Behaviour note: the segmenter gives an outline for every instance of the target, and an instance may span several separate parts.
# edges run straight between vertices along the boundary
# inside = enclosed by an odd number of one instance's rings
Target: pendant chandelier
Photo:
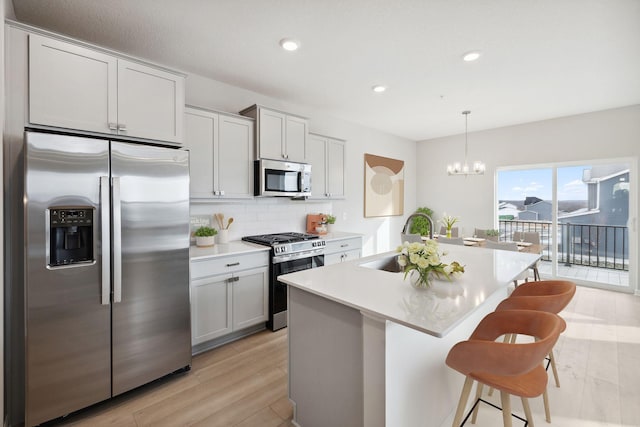
[[[480,161],[475,161],[472,166],[472,168],[470,168],[467,161],[468,151],[468,116],[471,112],[468,110],[466,110],[461,113],[465,116],[465,144],[464,163],[456,162],[452,164],[447,164],[447,171],[448,175],[483,175],[486,168],[484,163]]]

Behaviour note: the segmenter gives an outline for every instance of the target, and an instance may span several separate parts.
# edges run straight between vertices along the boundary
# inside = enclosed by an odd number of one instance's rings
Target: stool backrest
[[[545,356],[552,350],[565,323],[555,314],[540,311],[524,310],[506,310],[493,312],[483,318],[467,341],[457,343],[450,351],[445,363],[452,368],[466,375],[476,372],[490,373],[496,375],[510,376],[521,375],[530,371],[540,365]],[[495,341],[501,336],[510,333],[533,336],[536,340],[532,342],[520,343],[508,343]]]

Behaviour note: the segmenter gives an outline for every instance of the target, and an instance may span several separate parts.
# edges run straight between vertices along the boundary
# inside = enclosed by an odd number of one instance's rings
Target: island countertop
[[[282,275],[278,279],[284,283],[361,311],[363,314],[391,321],[437,337],[443,337],[468,316],[495,292],[507,286],[539,259],[541,255],[445,244],[439,247],[447,253],[442,262],[458,261],[465,266],[465,273],[452,281],[436,280],[430,290],[416,290],[410,284],[408,278],[404,281],[404,273],[395,273],[372,268],[397,255],[394,251],[333,265]]]

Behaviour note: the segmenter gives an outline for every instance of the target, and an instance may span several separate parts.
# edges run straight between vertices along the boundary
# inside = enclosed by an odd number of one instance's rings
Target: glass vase
[[[416,289],[427,289],[431,287],[433,281],[433,277],[430,271],[421,272],[415,269],[410,271],[409,276],[409,280],[412,286]]]

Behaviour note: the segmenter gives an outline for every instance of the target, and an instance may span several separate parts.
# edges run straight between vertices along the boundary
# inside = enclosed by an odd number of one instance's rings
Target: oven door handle
[[[315,256],[324,254],[324,249],[315,249],[317,250],[312,250],[299,252],[291,254],[277,255],[279,256],[273,256],[272,261],[273,264],[289,261],[296,260],[304,258],[309,258]]]

